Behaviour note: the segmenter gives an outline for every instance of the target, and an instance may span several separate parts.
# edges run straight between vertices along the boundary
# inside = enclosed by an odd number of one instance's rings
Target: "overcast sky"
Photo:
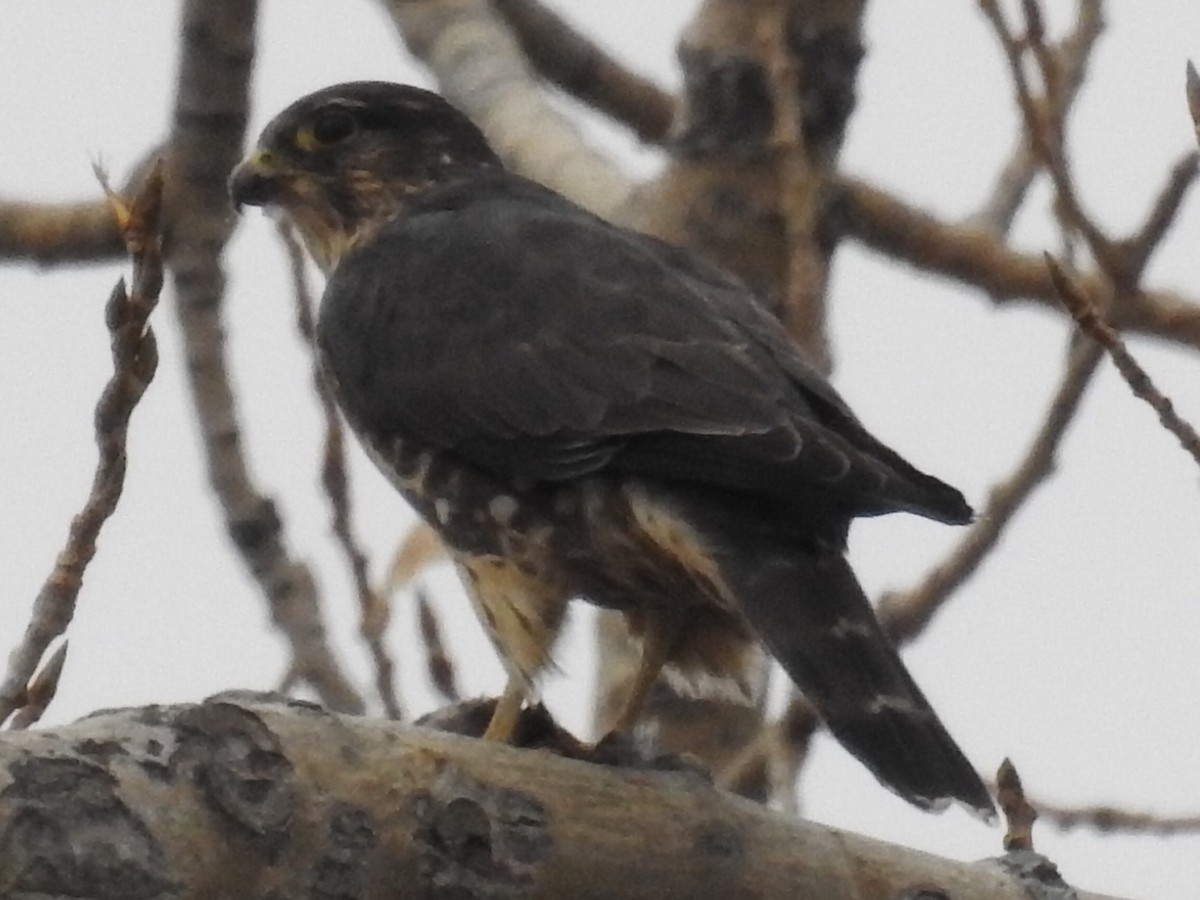
[[[1200,554],[1197,468],[1106,365],[1064,445],[1057,476],[1038,493],[998,551],[905,657],[950,729],[979,768],[991,773],[1006,754],[1014,759],[1031,793],[1068,804],[1107,803],[1168,813],[1200,812]],[[71,658],[48,722],[64,723],[95,708],[195,700],[225,688],[272,688],[287,662],[255,589],[233,556],[209,493],[185,389],[170,296],[154,316],[162,353],[158,376],[134,416],[125,497],[103,534],[71,628]],[[960,486],[978,507],[1029,444],[1062,369],[1067,330],[1062,320],[1015,304],[998,309],[977,293],[907,272],[849,245],[838,255],[831,311],[837,385],[872,430],[922,467]],[[91,162],[100,159],[118,177],[166,132],[175,78],[177,5],[128,0],[122,4],[8,2],[0,10],[0,198],[59,200],[95,196]],[[93,476],[92,406],[110,369],[101,309],[121,266],[46,271],[13,264],[0,268],[0,473],[0,644],[13,645]],[[844,156],[844,167],[952,220],[979,207],[1017,133],[1010,89],[999,55],[974,5],[894,0],[871,7],[859,105]],[[370,685],[346,566],[330,544],[319,478],[321,423],[309,389],[309,363],[294,328],[286,271],[268,220],[251,213],[229,249],[228,346],[249,457],[259,482],[280,504],[292,550],[316,567],[338,652],[365,693]],[[1200,57],[1200,6],[1191,0],[1110,3],[1109,25],[1069,135],[1082,197],[1103,224],[1121,233],[1137,225],[1173,161],[1195,144],[1182,93],[1185,60]],[[405,56],[390,25],[371,2],[264,1],[251,132],[297,96],[334,82],[367,77],[430,83]],[[965,860],[998,853],[1001,835],[958,812],[924,816],[893,797],[831,741],[822,737],[803,784],[804,813],[819,820]],[[1137,898],[1194,898],[1200,881],[1200,839],[1115,838],[1042,829],[1037,842],[1078,886]],[[673,42],[694,3],[560,0],[556,4],[634,66],[670,85],[677,82]],[[850,554],[869,593],[912,584],[962,533],[906,516],[856,525]],[[497,692],[501,672],[443,566],[428,575],[450,629],[461,681],[472,692]],[[412,516],[355,450],[353,474],[358,520],[378,571]],[[1200,356],[1136,338],[1131,348],[1185,417],[1200,423]],[[1145,282],[1199,296],[1200,199],[1192,199]],[[584,729],[591,657],[583,641],[571,639],[560,656],[566,675],[547,684],[547,702],[570,727]],[[400,602],[389,637],[411,707],[421,712],[433,703],[411,643],[411,604]],[[1040,185],[1018,222],[1017,242],[1030,251],[1058,247],[1045,213],[1050,193]],[[645,173],[656,160],[622,135],[591,123],[591,138]]]

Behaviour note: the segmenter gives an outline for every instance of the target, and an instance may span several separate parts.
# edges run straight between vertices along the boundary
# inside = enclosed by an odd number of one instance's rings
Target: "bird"
[[[629,696],[609,729],[617,734],[635,727],[648,692],[661,673],[686,688],[744,690],[764,646],[819,713],[832,734],[887,787],[921,809],[939,810],[956,801],[987,819],[994,813],[989,793],[916,684],[882,629],[846,558],[847,531],[855,518],[903,511],[953,525],[968,523],[973,512],[959,490],[917,469],[870,434],[744,281],[685,249],[603,220],[553,191],[507,169],[475,123],[437,93],[389,82],[354,82],[329,87],[298,99],[271,120],[229,180],[232,205],[269,207],[289,221],[326,277],[316,336],[318,357],[345,419],[385,477],[445,542],[509,677],[485,736],[506,741],[551,657],[569,603],[574,597],[621,612],[641,655]]]

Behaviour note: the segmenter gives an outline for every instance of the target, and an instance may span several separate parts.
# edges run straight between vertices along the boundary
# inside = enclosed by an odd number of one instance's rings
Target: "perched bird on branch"
[[[276,206],[289,218],[328,278],[319,316],[318,350],[346,418],[384,474],[448,544],[511,680],[487,734],[505,740],[551,651],[568,601],[575,596],[621,612],[642,649],[640,666],[627,703],[611,727],[630,729],[660,671],[684,683],[745,683],[760,640],[815,706],[834,735],[886,785],[919,807],[939,808],[952,799],[988,815],[993,807],[985,788],[900,661],[843,556],[851,519],[903,510],[948,523],[967,523],[972,513],[959,491],[916,469],[869,434],[743,282],[686,251],[604,221],[545,188],[507,171],[478,129],[441,97],[414,87],[370,82],[338,85],[304,97],[275,117],[230,182],[235,205]]]

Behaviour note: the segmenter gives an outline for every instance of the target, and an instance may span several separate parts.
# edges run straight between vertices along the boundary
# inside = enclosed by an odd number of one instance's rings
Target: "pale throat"
[[[353,212],[340,211],[315,188],[303,184],[293,185],[294,197],[281,204],[283,213],[293,226],[313,259],[326,275],[330,274],[351,248],[370,240],[388,223],[403,213],[411,196],[429,187],[430,181],[394,181],[390,183],[372,176],[368,171],[352,170],[345,174],[353,201]]]
[[[378,208],[371,217],[348,221],[329,208],[305,204],[281,208],[282,215],[295,230],[314,261],[327,276],[336,268],[343,257],[355,246],[369,240],[388,222],[403,211],[399,203]]]

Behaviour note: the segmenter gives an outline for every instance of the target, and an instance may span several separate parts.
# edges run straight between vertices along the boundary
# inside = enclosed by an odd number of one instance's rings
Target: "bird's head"
[[[229,190],[236,209],[249,205],[277,208],[294,224],[316,261],[327,271],[335,267],[344,251],[402,211],[412,195],[460,176],[471,169],[500,167],[500,163],[476,125],[437,94],[409,86],[380,82],[357,82],[333,86],[301,98],[276,116],[264,129],[255,150],[233,170]]]

